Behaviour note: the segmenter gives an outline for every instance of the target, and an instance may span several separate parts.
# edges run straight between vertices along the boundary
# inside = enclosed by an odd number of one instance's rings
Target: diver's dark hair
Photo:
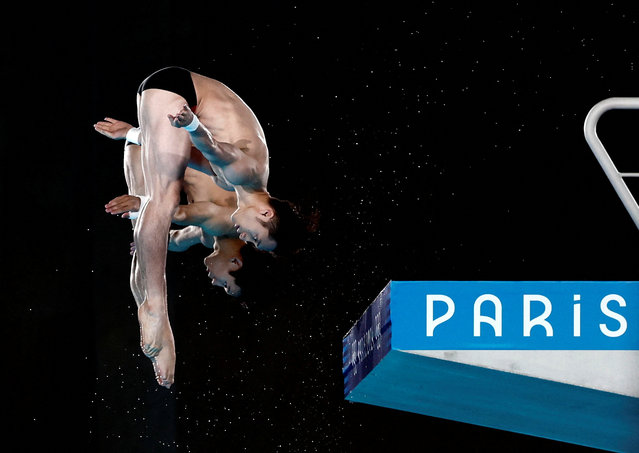
[[[277,244],[273,254],[284,257],[292,256],[305,246],[310,234],[316,230],[319,216],[316,212],[309,216],[303,215],[299,207],[293,203],[289,201],[271,197],[268,202],[274,211],[274,216],[269,222],[259,221],[268,230],[270,235]]]

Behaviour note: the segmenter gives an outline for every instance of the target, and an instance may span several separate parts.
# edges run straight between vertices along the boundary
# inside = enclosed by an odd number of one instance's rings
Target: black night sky
[[[3,15],[2,197],[5,201],[2,248],[6,410],[17,451],[47,451],[136,452],[283,451],[400,451],[415,445],[436,450],[505,451],[526,447],[582,450],[565,444],[402,412],[343,401],[340,340],[389,280],[637,280],[639,233],[583,138],[583,122],[591,107],[608,96],[639,96],[639,9],[629,2],[503,2],[491,7],[483,3],[437,1],[372,5],[368,2],[251,4],[166,1],[25,5]],[[307,250],[282,269],[283,284],[264,288],[265,300],[244,308],[210,284],[201,261],[209,252],[202,247],[168,255],[169,310],[178,354],[175,385],[168,391],[156,386],[149,361],[141,354],[135,307],[128,285],[130,223],[104,213],[104,203],[127,191],[122,171],[122,145],[93,132],[93,124],[107,115],[135,123],[135,93],[140,82],[153,71],[169,65],[182,66],[226,83],[254,110],[265,131],[271,156],[270,193],[321,211],[320,229]],[[637,112],[609,112],[600,121],[599,135],[621,171],[639,171]]]

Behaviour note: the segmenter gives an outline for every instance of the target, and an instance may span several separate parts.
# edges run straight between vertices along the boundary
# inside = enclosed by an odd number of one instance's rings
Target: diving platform
[[[639,451],[639,282],[606,282],[390,281],[343,339],[344,398],[351,402],[368,404],[613,451]]]

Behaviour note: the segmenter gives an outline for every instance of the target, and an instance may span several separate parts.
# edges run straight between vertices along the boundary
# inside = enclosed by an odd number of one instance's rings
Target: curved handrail
[[[602,114],[610,110],[617,109],[639,109],[639,98],[631,97],[613,97],[601,101],[593,106],[586,117],[584,124],[584,132],[585,138],[590,147],[624,205],[626,209],[631,216],[638,229],[639,227],[639,205],[623,180],[624,177],[634,177],[639,176],[639,173],[620,173],[616,168],[613,162],[596,133],[597,124]]]

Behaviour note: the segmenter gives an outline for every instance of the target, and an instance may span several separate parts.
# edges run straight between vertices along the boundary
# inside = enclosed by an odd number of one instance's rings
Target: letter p
[[[455,309],[454,301],[450,297],[443,295],[435,295],[427,294],[426,299],[426,335],[432,338],[435,327],[448,320],[453,316]],[[435,301],[445,302],[447,306],[447,312],[435,319],[433,318],[434,314],[433,306]]]

